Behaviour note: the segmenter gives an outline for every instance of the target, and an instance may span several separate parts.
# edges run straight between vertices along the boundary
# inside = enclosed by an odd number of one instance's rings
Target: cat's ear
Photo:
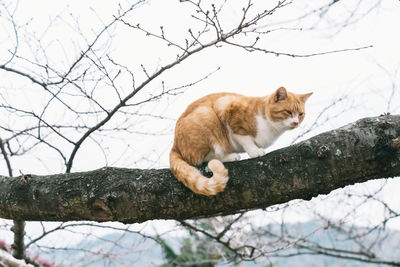
[[[282,101],[286,99],[287,99],[287,92],[285,88],[284,87],[280,87],[280,88],[276,90],[274,99],[276,103],[277,102]]]
[[[309,97],[314,93],[312,91],[311,93],[303,94],[299,95],[300,99],[305,103]]]

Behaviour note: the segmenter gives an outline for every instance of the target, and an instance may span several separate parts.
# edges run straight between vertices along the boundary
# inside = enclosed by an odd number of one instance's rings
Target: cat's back
[[[240,94],[224,92],[216,93],[207,95],[197,100],[190,104],[180,118],[184,118],[191,114],[195,113],[199,111],[204,111],[208,109],[216,111],[225,109],[231,102],[235,100],[239,101],[246,97]]]

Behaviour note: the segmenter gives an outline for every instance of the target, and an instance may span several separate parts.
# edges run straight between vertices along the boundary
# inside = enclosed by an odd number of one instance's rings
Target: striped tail
[[[175,177],[180,181],[187,187],[196,193],[208,196],[214,195],[218,193],[223,191],[229,178],[228,175],[228,170],[226,169],[221,161],[214,159],[208,162],[208,166],[213,173],[213,177],[209,178],[203,176],[198,169],[190,165],[185,161],[183,159],[179,152],[172,149],[170,153],[170,168]]]

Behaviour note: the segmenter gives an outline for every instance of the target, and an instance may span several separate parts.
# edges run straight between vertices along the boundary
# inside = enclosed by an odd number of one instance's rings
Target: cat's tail
[[[175,177],[180,181],[186,186],[194,192],[198,194],[202,194],[207,196],[214,195],[218,193],[223,191],[229,178],[228,175],[228,170],[226,169],[221,161],[214,159],[208,162],[208,166],[213,173],[213,177],[209,178],[203,176],[198,169],[190,165],[185,161],[183,159],[179,152],[172,149],[170,153],[170,168]]]

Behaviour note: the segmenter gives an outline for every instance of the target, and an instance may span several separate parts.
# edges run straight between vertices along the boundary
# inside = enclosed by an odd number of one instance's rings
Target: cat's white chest
[[[254,139],[254,140],[258,147],[259,147],[265,148],[273,144],[276,140],[284,131],[284,130],[279,128],[282,128],[276,123],[272,122],[260,115],[256,115],[257,134]]]

